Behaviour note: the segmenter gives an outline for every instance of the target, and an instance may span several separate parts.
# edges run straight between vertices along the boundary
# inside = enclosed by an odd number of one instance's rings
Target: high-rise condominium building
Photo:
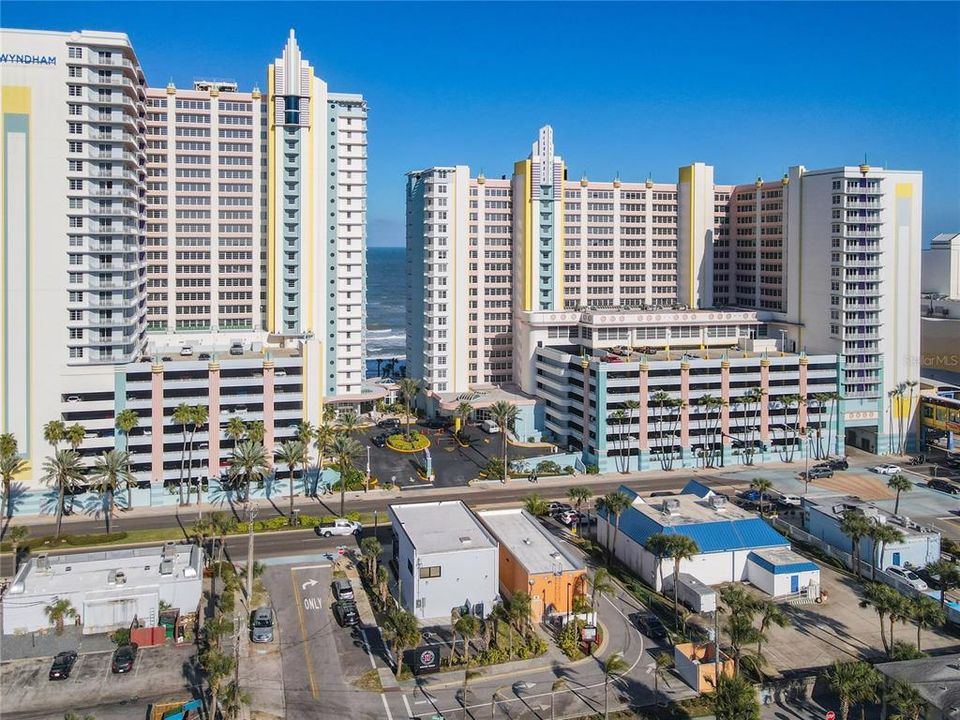
[[[362,409],[386,394],[382,387],[364,386],[366,135],[366,104],[361,95],[332,93],[303,56],[292,32],[266,75],[266,91],[240,91],[234,81],[199,80],[190,88],[149,88],[127,36],[115,33],[2,30],[3,229],[0,298],[0,431],[14,433],[30,468],[21,481],[38,482],[40,460],[47,451],[42,425],[53,419],[82,424],[87,432],[78,450],[89,457],[112,447],[130,448],[135,472],[156,482],[176,475],[181,433],[171,415],[179,403],[196,404],[217,410],[195,438],[203,447],[200,475],[218,475],[231,444],[222,427],[232,417],[265,422],[267,452],[302,420],[319,423],[325,403]],[[124,408],[136,411],[139,423],[127,439],[113,426]]]
[[[250,331],[263,327],[263,261],[266,220],[260,213],[265,204],[265,111],[260,91],[240,92],[233,81],[196,81],[191,89],[179,89],[174,86],[147,89],[147,223],[146,232],[148,279],[147,311],[148,331],[161,333]]]
[[[748,337],[775,339],[779,351],[835,355],[847,441],[884,453],[901,415],[912,423],[913,403],[903,392],[890,399],[888,392],[919,377],[919,269],[922,174],[912,171],[890,171],[865,165],[814,171],[794,166],[781,180],[732,185],[716,184],[713,167],[698,162],[680,168],[676,182],[571,180],[554,147],[552,128],[542,128],[528,158],[516,163],[511,181],[471,177],[467,166],[436,167],[407,174],[408,344],[409,373],[423,382],[431,410],[447,411],[452,397],[509,382],[528,397],[537,397],[536,352],[547,345],[590,351],[579,332],[592,332],[569,314],[604,311],[630,324],[644,323],[644,312],[658,310],[688,313],[681,326],[622,331],[624,343],[668,350],[689,345],[706,348],[727,331],[711,327],[709,310],[734,309],[754,312]],[[543,431],[542,422],[530,419],[524,431]]]
[[[138,359],[146,347],[146,306],[147,278],[144,250],[146,188],[144,103],[146,99],[145,78],[132,47],[123,33],[85,32],[2,31],[2,201],[3,213],[0,333],[4,343],[0,353],[0,428],[17,436],[21,451],[29,456],[43,448],[42,422],[59,416],[69,396],[112,379],[112,365]]]

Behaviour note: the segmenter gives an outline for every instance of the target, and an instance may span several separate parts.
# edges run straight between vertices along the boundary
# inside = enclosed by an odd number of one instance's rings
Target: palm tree
[[[314,438],[316,431],[316,429],[310,421],[306,420],[301,420],[296,427],[296,439],[302,443],[308,450]]]
[[[418,645],[422,639],[417,619],[410,613],[400,608],[394,608],[386,617],[383,629],[384,639],[392,645],[392,649],[396,662],[396,676],[399,677],[402,671],[404,650]]]
[[[0,517],[12,518],[13,505],[10,498],[11,486],[14,477],[22,472],[26,469],[27,465],[26,461],[18,456],[15,452],[0,456],[0,478],[2,478],[2,488],[3,492],[2,507],[0,511]]]
[[[927,595],[919,595],[910,599],[909,617],[917,627],[917,650],[922,652],[921,643],[921,630],[944,624],[945,616],[937,601]]]
[[[460,433],[474,411],[472,404],[466,401],[461,401],[455,410],[454,415],[459,421],[459,427],[458,434]]]
[[[590,579],[591,591],[591,605],[594,613],[598,614],[597,600],[598,596],[611,595],[615,590],[615,586],[607,569],[602,567],[597,567]]]
[[[755,604],[755,609],[759,617],[759,625],[757,629],[757,658],[762,660],[762,647],[763,643],[766,639],[766,630],[774,626],[782,628],[786,627],[790,624],[790,620],[777,603],[767,600]]]
[[[360,545],[362,555],[366,561],[366,567],[367,573],[371,586],[373,585],[377,574],[377,568],[379,563],[379,559],[383,549],[382,545],[378,539],[374,536],[364,537]]]
[[[655,557],[658,570],[660,583],[657,591],[663,593],[664,589],[663,564],[663,560],[670,556],[671,547],[670,544],[670,536],[660,532],[649,535],[645,544],[646,550]]]
[[[892,637],[888,640],[886,632],[885,620],[891,615],[896,616],[898,612],[901,597],[899,592],[888,586],[874,582],[870,582],[864,587],[863,596],[859,604],[861,608],[873,607],[879,618],[882,643],[887,654],[889,656],[892,650]]]
[[[258,443],[263,444],[265,437],[265,427],[262,420],[256,420],[248,423],[247,426],[247,436],[249,440]]]
[[[797,394],[790,394],[780,397],[784,404],[785,424],[789,428],[790,434],[789,448],[785,448],[786,458],[786,462],[793,462],[794,456],[796,452],[800,433],[799,423],[800,419],[799,407],[807,404],[807,397]],[[786,423],[786,415],[789,409],[796,407],[797,411],[793,416],[793,422],[790,424]]]
[[[500,427],[502,443],[502,451],[503,475],[502,482],[506,482],[509,477],[508,452],[508,431],[514,423],[518,414],[517,406],[512,403],[505,401],[498,401],[489,408],[489,415]]]
[[[58,445],[66,438],[66,428],[65,423],[61,420],[52,420],[43,425],[43,433],[45,441],[52,445],[55,453],[58,449]]]
[[[223,694],[223,709],[227,720],[236,720],[240,715],[244,706],[249,705],[252,700],[250,695],[244,691],[235,679],[227,685]]]
[[[129,461],[130,457],[130,434],[132,430],[138,426],[140,417],[134,409],[127,408],[119,412],[115,418],[115,428],[122,433],[124,440],[124,450],[127,454],[128,463],[127,470],[128,474],[132,481],[126,484],[127,498],[127,507],[132,508],[132,498],[133,476],[131,470]]]
[[[222,512],[212,512],[209,518],[211,533],[215,535],[218,541],[216,545],[217,554],[216,565],[217,572],[214,573],[212,579],[212,595],[215,599],[217,593],[216,586],[225,547],[225,542],[226,536],[233,532],[237,526],[237,521],[235,517]]]
[[[609,686],[610,682],[626,673],[629,669],[629,665],[620,653],[615,653],[607,658],[603,663],[604,681],[604,719],[609,718]]]
[[[398,390],[404,401],[405,431],[405,440],[410,441],[410,430],[411,406],[419,391],[419,383],[415,380],[411,378],[402,378],[398,383]]]
[[[879,673],[868,663],[862,661],[842,662],[837,661],[826,671],[825,676],[832,691],[840,699],[840,720],[848,720],[850,705],[863,703],[875,700],[880,679]]]
[[[765,496],[772,489],[773,485],[769,479],[763,478],[754,478],[750,483],[750,488],[757,491],[759,494],[759,507],[762,516],[764,514]]]
[[[250,502],[251,482],[263,480],[268,474],[270,469],[269,458],[265,449],[261,443],[251,440],[241,441],[233,450],[230,459],[230,474],[243,479],[245,489],[244,500]]]
[[[179,504],[184,505],[183,486],[185,478],[185,469],[187,446],[187,437],[188,427],[192,422],[193,414],[191,406],[181,402],[175,409],[172,416],[172,420],[174,424],[180,425],[182,433],[179,484],[178,482],[179,498]]]
[[[760,709],[757,698],[757,694],[752,684],[744,677],[737,675],[730,677],[721,673],[716,682],[716,687],[714,695],[714,707],[716,720],[760,720]]]
[[[114,512],[114,500],[116,489],[121,485],[133,482],[129,472],[129,453],[116,449],[105,452],[97,458],[91,473],[91,478],[97,482],[101,495],[106,497],[105,523],[107,536],[111,531],[110,523]]]
[[[337,460],[340,474],[340,517],[344,517],[345,507],[345,497],[346,487],[349,481],[354,461],[359,457],[363,450],[362,446],[354,439],[346,435],[337,435],[332,444],[331,449]]]
[[[480,623],[478,618],[472,614],[469,613],[460,615],[453,626],[454,635],[458,634],[464,639],[462,654],[463,659],[468,660],[470,656],[470,649],[469,644],[471,639],[477,635],[480,629]]]
[[[24,542],[29,534],[29,528],[25,526],[14,526],[9,529],[8,536],[13,551],[14,565],[14,577],[17,573],[19,568],[19,551]]]
[[[208,649],[201,653],[199,659],[210,690],[210,701],[207,715],[212,718],[216,716],[219,706],[218,697],[221,684],[234,670],[234,658],[214,647]]]
[[[871,528],[871,523],[861,512],[853,511],[848,511],[844,513],[840,526],[840,531],[851,539],[854,571],[857,578],[861,579],[860,544],[861,539],[868,534]]]
[[[197,429],[208,424],[209,414],[208,407],[203,405],[196,405],[191,408],[191,428],[189,444],[188,477],[187,500],[187,504],[190,505],[190,488],[192,481],[192,473],[193,469],[192,458],[194,447],[194,440]],[[202,497],[202,485],[198,477],[197,490],[197,503],[200,504]]]
[[[510,599],[508,610],[510,620],[523,637],[526,637],[530,623],[532,599],[529,593],[525,591],[516,591]]]
[[[356,431],[360,427],[361,423],[359,415],[350,409],[341,413],[337,421],[337,430],[343,434],[350,435]]]
[[[247,435],[247,428],[245,423],[240,417],[234,416],[226,423],[225,432],[228,438],[232,440],[235,446]]]
[[[82,425],[78,423],[74,423],[66,428],[65,435],[65,439],[74,451],[77,451],[79,447],[82,443],[86,435],[86,428]]]
[[[674,611],[676,618],[677,627],[680,627],[678,595],[678,591],[680,568],[682,561],[691,559],[701,552],[695,540],[687,535],[680,534],[668,535],[669,541],[670,557],[672,557],[674,565],[673,579]]]
[[[577,512],[577,530],[578,534],[582,534],[582,517],[581,510],[582,504],[588,500],[592,494],[588,488],[581,486],[575,486],[568,489],[567,494],[567,498],[574,506]]]
[[[624,465],[625,434],[624,427],[626,423],[627,415],[626,411],[622,409],[618,409],[609,415],[608,424],[616,427],[616,433],[614,437],[613,448],[617,453],[615,456],[615,463],[618,471],[622,473],[627,471]]]
[[[941,609],[944,609],[945,603],[945,595],[948,590],[960,586],[960,567],[957,563],[944,559],[939,559],[926,565],[926,569],[932,576],[936,577],[940,590],[939,604]]]
[[[6,457],[12,455],[16,455],[18,450],[18,443],[14,434],[9,432],[0,433],[0,458]]]
[[[655,426],[656,432],[661,444],[660,451],[658,454],[658,458],[661,465],[661,469],[665,470],[669,469],[667,458],[663,446],[664,439],[663,428],[664,421],[663,416],[665,408],[671,400],[670,396],[666,391],[658,390],[650,396],[650,404],[658,409],[655,418]]]
[[[611,545],[608,549],[608,554],[607,561],[609,566],[612,557],[615,553],[616,542],[618,537],[621,514],[632,505],[630,498],[621,491],[613,491],[605,495],[603,499],[603,507],[608,514],[606,519],[609,524],[611,514],[614,518],[614,530],[613,541]]]
[[[636,412],[638,420],[638,427],[637,434],[632,437],[636,440],[637,460],[637,470],[641,470],[640,428],[639,410],[641,406],[639,402],[631,399],[624,402],[623,405],[627,412],[627,416],[628,424],[632,425],[632,420]],[[627,468],[629,471],[629,457],[630,453],[628,451]]]
[[[901,440],[901,454],[905,454],[906,448],[906,432],[909,428],[909,426],[912,416],[914,404],[915,391],[919,383],[916,379],[906,380],[905,384],[909,390],[909,403],[907,415],[907,424],[904,430],[904,434]]]
[[[523,498],[524,506],[527,512],[536,517],[546,515],[549,511],[549,504],[543,497],[537,494],[533,494]]]
[[[289,476],[288,480],[289,486],[289,501],[290,509],[288,518],[288,522],[292,525],[294,519],[295,469],[306,462],[307,458],[307,450],[304,444],[299,440],[291,440],[281,444],[279,448],[275,453],[277,462],[288,466]],[[304,483],[307,478],[304,476]]]
[[[912,686],[903,682],[895,682],[889,696],[890,702],[899,710],[899,714],[890,716],[890,720],[920,720],[926,704],[919,692]]]
[[[44,608],[44,613],[48,619],[49,624],[55,625],[57,635],[62,635],[64,628],[64,623],[66,619],[77,617],[77,612],[69,599],[56,599]]]
[[[877,567],[882,561],[885,546],[894,543],[900,543],[904,541],[904,536],[903,532],[889,524],[871,523],[867,535],[871,540],[873,547],[873,554],[871,568],[871,579],[875,581]]]
[[[72,489],[83,480],[83,464],[80,455],[74,450],[57,450],[55,455],[46,459],[43,465],[44,474],[43,479],[46,483],[57,490],[57,496],[56,511],[57,521],[56,539],[60,539],[64,506],[64,500],[66,492]]]
[[[705,443],[703,450],[704,466],[714,466],[714,459],[716,455],[716,435],[719,429],[722,408],[726,405],[725,401],[710,394],[702,395],[697,401],[697,404],[704,412],[708,433],[704,435]]]
[[[887,483],[888,487],[896,491],[896,496],[894,514],[898,514],[900,498],[902,492],[910,492],[913,488],[913,483],[907,477],[900,473],[896,473],[895,475],[891,476]]]
[[[752,417],[748,426],[748,442],[747,465],[753,465],[753,456],[756,450],[756,446],[757,434],[759,426],[759,417],[765,393],[764,389],[760,387],[755,387],[748,390],[743,397],[746,404],[753,410]]]

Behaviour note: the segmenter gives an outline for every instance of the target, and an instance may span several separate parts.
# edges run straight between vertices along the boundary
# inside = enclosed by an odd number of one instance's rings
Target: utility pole
[[[365,491],[369,491],[370,487],[371,472],[370,461],[370,446],[368,445],[366,449],[367,459],[366,468]]]
[[[254,523],[254,519],[257,514],[257,509],[248,499],[246,508],[247,512],[248,532],[247,564],[246,585],[246,592],[248,603],[252,603],[252,596],[254,569],[254,533],[253,529]]]
[[[235,622],[234,647],[234,681],[237,686],[239,686],[239,670],[240,648],[241,625],[242,625],[240,616],[237,614]]]

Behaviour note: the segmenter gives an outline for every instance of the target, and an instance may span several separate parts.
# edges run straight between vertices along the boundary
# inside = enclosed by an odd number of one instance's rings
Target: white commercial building
[[[461,608],[482,617],[489,613],[499,600],[498,543],[462,501],[451,501],[415,503],[389,506],[388,511],[393,531],[393,560],[398,581],[400,605],[422,621],[449,623],[452,609]]]
[[[163,546],[61,555],[35,555],[22,566],[4,596],[2,611],[4,635],[38,631],[51,627],[44,609],[56,600],[68,600],[76,613],[85,633],[105,632],[128,627],[136,620],[153,627],[159,622],[160,602],[185,614],[197,612],[202,592],[202,551],[196,544],[180,545],[169,543]]]

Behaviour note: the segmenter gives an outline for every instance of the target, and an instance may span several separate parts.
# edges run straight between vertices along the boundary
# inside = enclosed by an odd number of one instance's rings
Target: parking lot
[[[153,648],[143,648],[139,651],[132,673],[119,675],[111,673],[111,652],[84,653],[79,656],[68,680],[50,681],[48,675],[52,658],[36,658],[5,663],[0,668],[0,686],[2,690],[0,713],[4,718],[28,717],[61,719],[66,712],[82,710],[98,716],[97,707],[124,704],[127,718],[144,717],[148,703],[165,696],[173,699],[191,697],[191,678],[197,678],[195,647],[160,646]]]
[[[415,428],[428,436],[431,442],[430,450],[435,478],[433,486],[438,487],[462,486],[478,476],[492,458],[499,457],[502,452],[502,440],[499,434],[488,434],[475,427],[468,427],[463,432],[471,446],[462,448],[453,438],[448,430],[429,429],[419,425]],[[373,446],[372,437],[390,432],[374,427],[357,434],[358,441],[370,447],[370,473],[382,483],[394,482],[402,487],[426,486],[428,484],[418,478],[417,469],[425,464],[425,453],[406,454]],[[537,456],[547,454],[543,448],[534,449],[510,446],[510,458]],[[365,469],[366,457],[357,460],[357,466]]]

